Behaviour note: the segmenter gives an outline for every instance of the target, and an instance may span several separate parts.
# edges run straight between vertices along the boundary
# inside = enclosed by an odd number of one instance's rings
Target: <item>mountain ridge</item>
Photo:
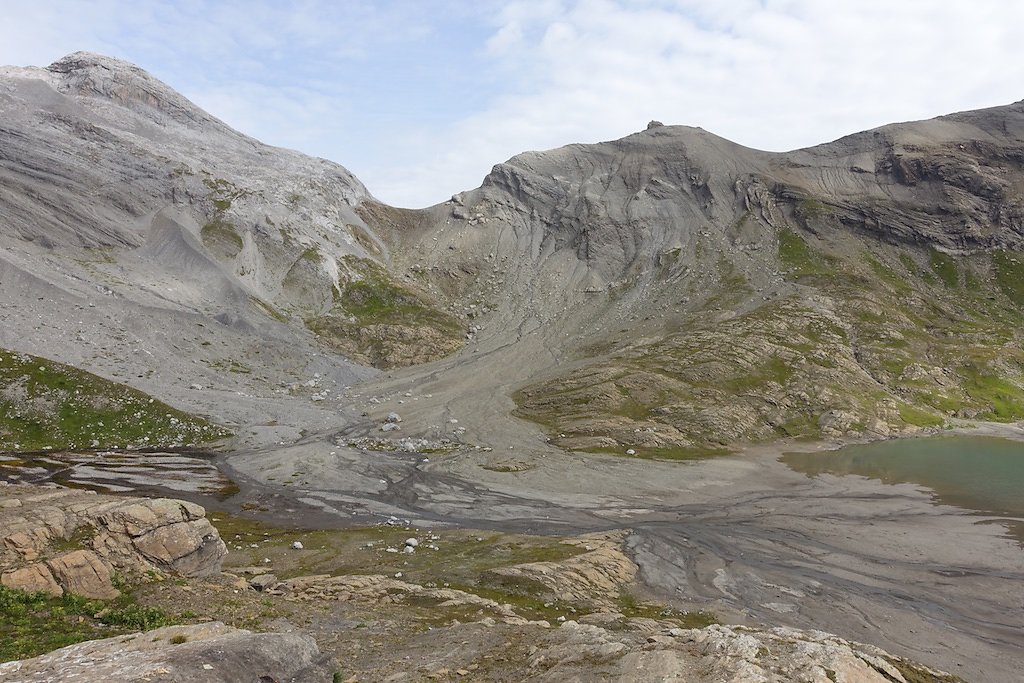
[[[959,415],[1013,416],[1021,402],[1019,368],[1000,353],[980,364],[959,358],[955,346],[917,337],[901,368],[880,366],[883,343],[853,311],[899,311],[886,334],[906,335],[924,324],[948,328],[968,303],[994,336],[1007,334],[1002,318],[1017,315],[1012,278],[1016,250],[1024,248],[1024,103],[874,129],[785,154],[748,149],[699,128],[655,125],[615,141],[523,153],[495,166],[479,186],[425,210],[394,209],[377,201],[345,168],[261,144],[233,131],[136,66],[90,53],[74,53],[43,69],[6,69],[5,92],[3,231],[39,248],[5,255],[9,267],[28,267],[70,246],[75,277],[150,307],[173,308],[227,322],[241,334],[270,329],[308,350],[308,359],[392,368],[452,356],[457,363],[490,348],[489,361],[506,356],[510,338],[533,360],[508,366],[499,394],[520,397],[519,413],[580,436],[566,445],[627,450],[624,434],[661,432],[648,443],[652,453],[711,448],[784,436],[827,434],[886,434],[932,425]],[[612,364],[596,375],[651,376],[635,367],[655,347],[666,353],[697,333],[718,346],[710,321],[733,328],[743,320],[774,321],[776,335],[751,358],[703,362],[682,374],[663,367],[658,384],[665,403],[635,396],[634,379],[613,389],[626,399],[606,406],[605,381],[583,390],[564,388],[578,407],[601,395],[596,413],[528,399],[534,382],[555,383],[559,365]],[[921,374],[950,377],[953,387],[923,387],[900,380],[905,368],[931,359]],[[949,304],[928,321],[895,303],[908,294]],[[844,359],[846,378],[806,360],[812,350]],[[791,328],[809,321],[841,330],[830,342]],[[776,407],[778,395],[805,396],[827,376],[836,390]],[[695,432],[679,421],[709,411],[727,410]],[[205,363],[247,368],[255,359],[252,352]],[[986,404],[994,381],[1001,388],[1009,371],[1008,399]],[[445,401],[434,401],[422,424],[438,423]],[[861,386],[862,397],[851,403],[838,387]],[[1002,303],[990,311],[974,300],[983,294]],[[992,380],[972,394],[964,387],[979,376]],[[746,387],[717,394],[707,382]],[[262,382],[281,374],[263,365]],[[976,258],[973,266],[945,261],[953,258]],[[779,342],[800,337],[800,350]],[[753,328],[732,333],[760,337]]]

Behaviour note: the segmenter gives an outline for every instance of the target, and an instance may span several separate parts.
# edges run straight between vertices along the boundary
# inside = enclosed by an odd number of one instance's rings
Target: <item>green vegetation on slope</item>
[[[244,245],[242,238],[232,224],[220,216],[215,216],[201,228],[201,236],[203,244],[214,253],[225,258],[232,258],[240,252]]]
[[[462,332],[462,326],[456,319],[430,306],[422,296],[394,280],[383,267],[369,260],[347,257],[343,261],[357,276],[340,285],[335,298],[336,306],[352,317],[361,325],[409,323],[416,322],[445,328],[455,333]]]
[[[801,236],[794,230],[787,228],[778,230],[778,256],[782,271],[788,279],[797,280],[804,278],[828,278],[835,275],[835,259],[818,251],[812,250]]]
[[[929,265],[931,269],[938,277],[945,287],[952,289],[959,286],[959,270],[953,257],[948,254],[944,253],[933,248],[929,250]]]
[[[423,295],[396,281],[383,267],[372,261],[349,256],[339,262],[339,271],[351,274],[338,286],[330,314],[307,321],[307,326],[338,350],[382,368],[406,365],[433,360],[453,352],[461,346],[464,328],[457,319],[433,306]]]
[[[175,409],[141,392],[73,367],[26,354],[0,351],[0,450],[32,451],[45,449],[120,448],[124,447],[147,448],[193,446],[227,437],[229,432],[200,418]]]
[[[244,243],[236,228],[225,216],[226,212],[231,208],[233,200],[246,195],[245,191],[239,189],[225,179],[206,177],[202,181],[210,190],[209,198],[213,208],[213,214],[203,226],[201,232],[201,238],[204,245],[217,257],[223,259],[232,259],[242,250]]]
[[[656,453],[714,453],[738,444],[771,440],[781,437],[817,439],[829,436],[900,433],[908,430],[941,428],[952,418],[1010,421],[1024,419],[1024,314],[1024,258],[1008,252],[958,258],[935,249],[911,250],[878,244],[859,246],[854,257],[847,244],[834,247],[805,237],[793,229],[778,230],[779,268],[787,280],[799,282],[813,299],[797,292],[726,319],[709,319],[704,309],[696,309],[675,328],[682,331],[653,340],[613,345],[593,365],[516,392],[517,414],[546,426],[557,445],[576,450],[621,454],[631,448],[638,457],[657,457]],[[711,292],[716,303],[727,291]]]
[[[1001,291],[1017,306],[1024,307],[1024,255],[1006,251],[998,251],[993,254],[993,264],[996,281]]]

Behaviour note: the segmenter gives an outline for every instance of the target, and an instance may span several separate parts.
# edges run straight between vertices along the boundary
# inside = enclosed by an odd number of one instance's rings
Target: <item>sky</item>
[[[77,49],[98,52],[136,63],[235,128],[262,141],[330,159],[352,170],[377,198],[397,206],[423,207],[479,185],[492,166],[522,151],[616,139],[645,128],[649,120],[699,127],[753,148],[782,151],[816,144],[880,125],[1024,100],[1024,3],[1013,0],[317,0],[0,0],[0,64],[44,66]]]

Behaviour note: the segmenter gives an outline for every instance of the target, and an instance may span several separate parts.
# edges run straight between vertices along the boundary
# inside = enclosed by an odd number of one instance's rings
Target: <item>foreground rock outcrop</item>
[[[571,621],[564,624],[550,641],[535,651],[528,662],[532,674],[522,680],[539,681],[588,681],[597,679],[625,683],[639,683],[651,681],[698,683],[872,683],[957,683],[961,679],[946,673],[932,670],[891,655],[875,647],[848,641],[826,633],[783,628],[765,630],[715,625],[700,629],[671,629],[641,638],[634,633],[622,633]]]
[[[144,634],[138,633],[73,645],[29,660],[0,664],[0,682],[40,683],[61,680],[103,683],[134,683],[144,681],[167,683],[239,683],[299,681],[331,681],[332,671],[321,655],[315,641],[309,636],[292,633],[254,633],[215,622],[201,625],[164,627]]]
[[[0,549],[0,583],[8,587],[59,595],[68,592],[91,598],[108,599],[119,595],[112,582],[115,573],[130,577],[149,571],[167,572],[188,577],[218,574],[226,549],[217,531],[206,518],[202,507],[183,501],[168,499],[129,499],[100,495],[94,492],[56,487],[4,486],[0,491],[0,528],[3,534]]]
[[[634,595],[638,567],[623,550],[626,531],[599,532],[562,541],[580,552],[555,553],[550,545],[532,548],[552,560],[493,566],[515,543],[482,544],[466,558],[476,558],[483,570],[462,582],[443,559],[444,548],[408,553],[408,573],[360,573],[360,568],[379,568],[373,558],[366,565],[352,565],[351,546],[333,546],[361,534],[358,547],[368,554],[378,541],[366,542],[366,530],[339,530],[331,533],[242,526],[235,537],[242,559],[265,557],[260,566],[234,567],[238,575],[219,573],[225,547],[199,507],[168,499],[119,498],[59,487],[5,486],[0,488],[0,528],[5,529],[0,559],[4,584],[58,595],[66,591],[106,599],[118,595],[111,578],[117,574],[130,578],[142,572],[165,571],[192,578],[186,581],[147,582],[132,594],[143,604],[169,609],[172,605],[178,619],[202,622],[80,643],[29,659],[0,664],[0,683],[76,680],[88,682],[212,682],[388,681],[393,683],[422,680],[686,682],[686,683],[960,683],[962,680],[868,646],[818,631],[704,625],[714,621],[713,614],[684,613],[656,603],[639,603]],[[294,575],[312,562],[325,574]],[[386,524],[376,531],[382,538],[392,532]],[[243,624],[263,634],[224,625]],[[351,547],[328,561],[338,547]]]

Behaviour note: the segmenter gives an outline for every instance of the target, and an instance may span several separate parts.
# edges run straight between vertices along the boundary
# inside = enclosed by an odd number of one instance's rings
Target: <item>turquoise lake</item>
[[[984,437],[937,437],[918,439],[903,439],[851,446],[830,452],[790,453],[783,456],[782,461],[795,470],[812,476],[824,473],[839,475],[860,475],[890,484],[913,483],[931,489],[939,502],[1000,516],[1024,518],[1024,442]]]

